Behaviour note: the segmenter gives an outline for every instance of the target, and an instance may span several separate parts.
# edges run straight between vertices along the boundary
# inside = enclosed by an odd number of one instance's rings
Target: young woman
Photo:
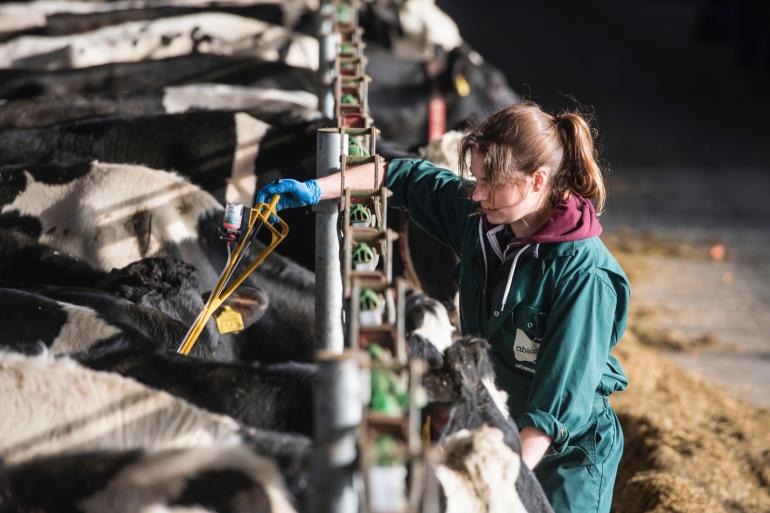
[[[489,339],[498,385],[508,393],[510,414],[521,430],[523,461],[534,470],[556,512],[609,512],[616,473],[623,448],[623,432],[607,399],[612,392],[625,389],[628,381],[619,363],[609,352],[624,332],[629,298],[629,284],[626,275],[599,238],[601,227],[594,212],[603,208],[606,196],[601,172],[595,160],[591,130],[585,120],[576,112],[551,116],[532,103],[520,103],[492,115],[465,136],[461,145],[461,162],[468,163],[476,184],[422,160],[397,159],[384,166],[379,175],[393,192],[390,205],[407,210],[411,219],[454,249],[461,261],[451,275],[459,285],[462,332],[481,335]],[[308,205],[340,196],[340,177],[335,175],[302,183],[287,179],[259,191],[257,201],[276,193],[283,195],[278,208]],[[352,188],[372,188],[373,164],[350,169],[345,181]]]

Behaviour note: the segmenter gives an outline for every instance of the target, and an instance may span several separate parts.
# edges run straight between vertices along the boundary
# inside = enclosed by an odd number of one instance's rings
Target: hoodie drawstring
[[[502,299],[501,305],[499,309],[502,313],[511,287],[512,281],[513,276],[516,268],[518,259],[532,244],[527,244],[521,248],[515,255],[512,263],[507,282]]]
[[[486,294],[486,290],[488,277],[488,268],[487,257],[485,247],[485,243],[482,226],[483,224],[482,220],[480,217],[478,226],[479,234],[479,240],[481,247],[483,257],[484,265],[484,280],[483,293]]]
[[[516,269],[517,264],[519,257],[533,244],[529,243],[520,248],[515,255],[511,266],[499,311],[503,311],[512,283],[512,279]],[[478,226],[479,236],[484,264],[484,282],[483,293],[486,294],[487,283],[488,279],[488,268],[487,255],[485,247],[485,241],[483,229],[483,223],[480,218]]]

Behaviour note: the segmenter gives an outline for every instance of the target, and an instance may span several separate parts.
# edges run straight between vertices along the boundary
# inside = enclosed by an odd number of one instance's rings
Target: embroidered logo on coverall
[[[521,329],[517,329],[514,345],[514,356],[517,362],[515,367],[533,374],[534,370],[533,366],[523,364],[518,362],[524,362],[532,364],[536,362],[539,349],[541,343],[531,340]]]

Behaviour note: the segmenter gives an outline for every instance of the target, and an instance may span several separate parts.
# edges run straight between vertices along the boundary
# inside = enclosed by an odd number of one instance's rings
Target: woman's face
[[[474,152],[471,156],[470,171],[477,181],[471,199],[480,204],[481,212],[490,224],[512,224],[531,214],[537,212],[540,204],[540,195],[533,192],[533,186],[532,179],[523,173],[517,171],[512,179],[506,182],[497,184],[494,191],[489,188],[482,156]]]

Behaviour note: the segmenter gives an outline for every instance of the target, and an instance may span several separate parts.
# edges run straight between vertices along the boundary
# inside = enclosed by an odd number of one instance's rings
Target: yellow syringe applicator
[[[289,230],[288,226],[277,214],[276,207],[280,195],[274,195],[268,203],[260,203],[251,208],[248,225],[245,235],[229,255],[225,268],[222,272],[204,307],[188,331],[176,352],[185,355],[189,354],[208,321],[216,311],[229,297],[267,257],[287,235]],[[271,241],[260,253],[254,261],[228,286],[229,282],[245,251],[264,225],[271,233]],[[270,221],[271,216],[276,220],[272,224]]]

